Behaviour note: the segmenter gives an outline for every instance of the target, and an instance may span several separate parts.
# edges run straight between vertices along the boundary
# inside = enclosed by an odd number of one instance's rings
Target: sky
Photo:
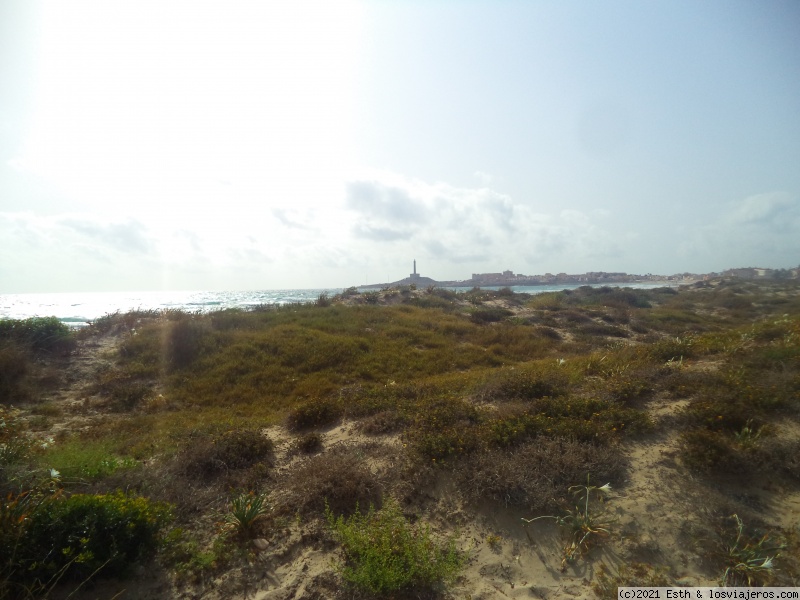
[[[437,280],[467,279],[474,273],[509,271],[525,274],[601,271],[643,274],[704,273],[749,266],[788,268],[800,265],[800,4],[796,0],[506,1],[491,0],[222,2],[125,0],[61,1],[0,0],[0,293],[153,290],[240,290],[342,287],[399,280],[413,270]]]

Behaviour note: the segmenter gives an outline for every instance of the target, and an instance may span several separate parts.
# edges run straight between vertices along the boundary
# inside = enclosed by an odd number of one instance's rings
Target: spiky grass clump
[[[251,492],[244,494],[240,494],[232,499],[229,512],[225,516],[225,527],[239,537],[247,537],[253,532],[255,525],[269,514],[271,508],[267,502],[267,498],[266,494],[257,494]]]

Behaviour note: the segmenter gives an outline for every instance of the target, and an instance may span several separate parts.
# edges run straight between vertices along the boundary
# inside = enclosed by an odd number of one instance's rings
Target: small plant
[[[256,523],[264,518],[270,512],[270,507],[266,500],[266,494],[255,494],[251,492],[246,494],[241,494],[232,500],[230,512],[225,517],[225,524],[227,529],[231,530],[237,535],[244,538],[248,536],[252,531]]]
[[[611,490],[610,483],[600,487],[589,485],[589,477],[587,474],[587,485],[573,486],[568,489],[579,500],[574,510],[568,510],[564,516],[543,516],[530,519],[521,519],[527,524],[539,519],[548,518],[554,519],[561,528],[567,532],[568,538],[567,542],[563,549],[563,557],[561,567],[562,571],[566,569],[566,564],[575,562],[577,558],[587,552],[595,542],[596,539],[601,539],[609,534],[609,523],[602,520],[602,512],[593,513],[590,509],[590,500],[594,497],[598,500],[604,499]]]
[[[489,546],[494,552],[499,552],[501,548],[502,544],[502,537],[498,535],[494,534],[489,534],[486,538],[486,542]]]
[[[733,433],[736,440],[743,449],[750,449],[756,446],[758,443],[763,431],[763,427],[759,428],[755,430],[752,425],[752,419],[750,419],[740,431]]]
[[[375,511],[372,506],[365,515],[357,510],[350,518],[338,517],[326,506],[326,518],[333,535],[342,545],[345,561],[337,567],[344,580],[357,589],[372,594],[384,594],[416,588],[430,588],[443,582],[452,581],[464,565],[464,561],[455,547],[455,540],[451,539],[443,545],[436,543],[428,526],[411,526],[402,514],[396,501],[387,501],[381,511]]]
[[[745,586],[749,587],[762,586],[768,583],[772,577],[775,569],[774,562],[783,546],[770,546],[768,533],[764,535],[756,541],[751,539],[744,534],[744,524],[736,513],[730,517],[736,522],[736,536],[732,544],[727,547],[724,557],[726,568],[720,581],[721,586]]]

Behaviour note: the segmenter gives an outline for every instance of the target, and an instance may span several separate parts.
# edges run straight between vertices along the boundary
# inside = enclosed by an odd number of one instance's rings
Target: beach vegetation
[[[381,505],[384,485],[365,463],[363,449],[352,446],[340,446],[326,452],[312,455],[293,465],[291,469],[283,474],[279,481],[282,491],[276,508],[286,514],[298,514],[315,517],[322,515],[326,505],[337,514],[352,514],[358,506]]]
[[[402,513],[396,501],[389,500],[378,510],[371,506],[365,514],[357,509],[348,517],[337,515],[331,508],[326,506],[326,519],[333,536],[342,547],[343,559],[336,567],[344,581],[358,591],[383,596],[401,591],[433,589],[444,583],[452,582],[465,564],[464,558],[456,547],[455,538],[438,543],[430,527],[422,524],[411,525]]]
[[[253,531],[256,524],[267,516],[271,509],[267,501],[266,494],[256,494],[252,491],[247,493],[239,494],[231,500],[229,512],[225,516],[225,525],[227,529],[231,531],[240,538],[247,538]]]
[[[4,520],[14,522],[10,530],[5,530],[4,536],[12,536],[2,545],[0,561],[4,569],[5,585],[9,591],[59,579],[74,581],[86,581],[95,577],[117,577],[126,575],[133,564],[148,557],[158,546],[161,532],[171,518],[170,506],[139,496],[126,495],[120,492],[108,494],[54,494],[42,496],[29,491],[19,495],[6,497],[2,505]]]
[[[760,587],[769,585],[774,578],[776,567],[776,560],[784,548],[783,544],[777,543],[767,532],[759,536],[754,536],[745,530],[745,526],[742,519],[735,513],[729,519],[734,522],[733,531],[727,541],[722,541],[719,556],[725,568],[719,582],[722,587]]]
[[[800,476],[800,294],[796,282],[731,282],[720,280],[689,288],[640,290],[589,287],[531,295],[502,290],[392,289],[361,294],[354,290],[307,304],[271,305],[197,313],[140,310],[104,316],[70,337],[77,351],[56,350],[22,327],[6,326],[0,344],[0,481],[8,520],[72,499],[97,516],[111,503],[118,516],[130,497],[170,514],[175,526],[162,542],[163,527],[142,548],[159,557],[158,566],[197,590],[252,568],[254,542],[269,533],[269,560],[328,553],[340,547],[339,574],[356,598],[372,594],[433,596],[462,569],[454,538],[435,535],[425,522],[455,531],[442,515],[478,522],[486,510],[523,512],[540,547],[563,530],[563,567],[582,557],[593,562],[592,545],[610,544],[626,563],[614,576],[593,567],[595,589],[602,598],[616,581],[666,581],[665,558],[655,543],[634,541],[639,532],[612,524],[599,497],[606,481],[624,494],[651,443],[661,450],[651,476],[671,487],[674,475],[687,499],[708,498],[708,502],[677,535],[706,538],[719,516],[735,514],[758,527],[726,531],[712,551],[681,550],[713,579],[741,582],[795,581],[800,574],[800,553],[789,528],[762,527],[773,489],[794,495]],[[71,570],[88,546],[79,540],[67,554],[75,561],[42,567],[39,581],[88,577],[86,569]],[[505,558],[526,536],[497,529],[504,537],[494,550]],[[434,575],[417,569],[419,561],[440,565]],[[480,542],[495,534],[494,525],[474,538]],[[49,321],[29,330],[61,330]],[[22,572],[5,564],[0,577]],[[626,501],[614,505],[624,518]],[[399,571],[419,574],[402,580]]]
[[[272,441],[255,428],[239,428],[215,427],[202,430],[195,430],[189,434],[179,455],[181,470],[185,473],[196,478],[207,479],[238,470],[246,469],[260,463],[269,463],[273,455],[274,447]]]
[[[610,521],[602,506],[598,508],[597,504],[602,502],[607,497],[611,490],[610,484],[599,486],[590,485],[590,478],[587,473],[587,485],[571,486],[568,491],[575,497],[574,508],[565,510],[563,515],[559,516],[546,515],[522,520],[526,525],[541,519],[553,519],[564,532],[567,539],[562,551],[562,557],[561,570],[565,570],[567,565],[573,563],[601,540],[610,535]]]

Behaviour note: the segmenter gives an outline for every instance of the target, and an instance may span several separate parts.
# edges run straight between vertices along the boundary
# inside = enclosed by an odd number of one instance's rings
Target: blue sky
[[[0,292],[165,289],[257,289],[338,287],[403,278],[416,258],[421,274],[442,280],[507,269],[522,273],[609,271],[637,273],[710,272],[738,266],[792,267],[800,264],[800,8],[798,2],[682,1],[606,2],[386,2],[35,2],[8,0],[0,4]]]

